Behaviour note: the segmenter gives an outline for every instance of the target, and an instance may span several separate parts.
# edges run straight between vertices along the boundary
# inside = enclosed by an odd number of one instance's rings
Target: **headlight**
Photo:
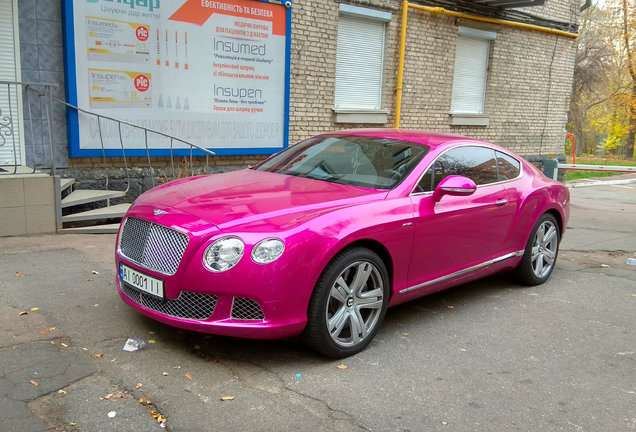
[[[208,269],[214,272],[222,272],[230,269],[238,263],[243,255],[244,249],[244,243],[239,237],[226,237],[217,240],[206,248],[203,258],[204,263]]]
[[[281,256],[284,250],[284,244],[281,240],[277,239],[265,239],[257,244],[253,249],[251,255],[253,261],[260,264],[265,264],[273,262]]]

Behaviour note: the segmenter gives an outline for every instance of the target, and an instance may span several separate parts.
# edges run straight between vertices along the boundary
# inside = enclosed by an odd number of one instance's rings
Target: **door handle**
[[[496,205],[500,207],[505,205],[509,202],[505,199],[498,199],[495,203]]]

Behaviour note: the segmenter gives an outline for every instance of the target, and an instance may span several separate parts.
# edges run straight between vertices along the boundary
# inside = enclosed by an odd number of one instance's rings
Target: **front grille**
[[[187,235],[175,230],[138,218],[130,217],[125,220],[120,240],[119,250],[122,255],[133,262],[148,269],[168,275],[174,275],[183,256],[189,240]]]
[[[144,307],[165,315],[178,318],[202,320],[208,319],[214,311],[219,296],[192,292],[182,291],[177,299],[172,300],[166,299],[162,299],[149,295],[134,288],[122,281],[121,286],[122,292],[129,298],[136,303]]]
[[[258,303],[252,299],[235,297],[233,303],[231,317],[237,320],[262,320],[265,318],[262,310]]]

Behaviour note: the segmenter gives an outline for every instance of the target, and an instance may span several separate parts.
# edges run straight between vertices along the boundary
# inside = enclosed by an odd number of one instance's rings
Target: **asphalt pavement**
[[[503,274],[461,286],[390,309],[378,336],[364,352],[343,360],[326,359],[293,340],[257,341],[218,337],[173,329],[138,315],[120,300],[115,290],[114,235],[58,235],[0,238],[0,431],[285,431],[290,430],[335,431],[636,431],[636,266],[626,264],[629,258],[636,258],[636,183],[572,188],[572,213],[556,269],[546,285],[531,288],[516,286]],[[148,344],[136,352],[122,351],[127,339],[137,337]]]

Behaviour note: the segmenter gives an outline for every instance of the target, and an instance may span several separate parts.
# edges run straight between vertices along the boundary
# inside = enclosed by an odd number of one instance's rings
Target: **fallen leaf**
[[[88,283],[89,282],[93,281],[93,279],[91,278],[87,278]]]
[[[235,397],[233,396],[224,396],[219,399],[222,401],[231,401],[235,399]]]
[[[69,345],[65,343],[61,343],[61,346],[66,347],[70,346]]]
[[[348,367],[346,365],[342,364],[336,367],[341,370],[346,370]]]
[[[188,373],[186,373],[185,376],[188,380],[192,381],[193,380],[190,374]]]
[[[70,426],[74,427],[75,426],[78,424],[75,422],[70,422],[69,425]]]
[[[138,383],[136,386],[136,389],[140,389],[142,387],[142,383]]]
[[[109,394],[105,396],[104,399],[109,400],[112,396],[113,398],[113,394]]]
[[[148,343],[153,344],[157,343],[156,342],[156,340],[148,340]]]
[[[118,359],[116,358],[114,358],[110,361],[113,362],[114,362]]]
[[[52,327],[50,328],[41,330],[39,333],[40,335],[45,334],[51,331],[53,331],[57,328],[53,327]]]
[[[92,271],[92,274],[97,275],[99,275],[99,272],[95,271]]]
[[[100,359],[103,355],[103,353],[99,353],[95,355],[93,355],[94,360],[95,359]]]
[[[406,337],[410,335],[409,334],[408,332],[404,332],[403,334],[402,332],[402,336]]]
[[[28,312],[24,311],[23,311],[19,313],[19,316],[23,316],[28,314]]]
[[[139,399],[139,404],[146,405],[148,405],[152,403],[151,400],[146,397],[143,397]]]
[[[168,376],[168,373],[167,372],[163,372],[162,375],[164,376]]]
[[[173,369],[181,369],[181,366],[174,366]]]
[[[38,307],[34,307],[30,309],[32,312],[36,312],[40,310],[39,309]]]
[[[28,381],[34,386],[39,386],[39,385],[36,381],[32,380]]]
[[[458,349],[462,352],[466,352],[466,349],[462,348]]]
[[[200,350],[201,347],[198,345],[196,345],[192,348],[195,350]]]
[[[450,309],[454,309],[455,307],[456,306],[448,305],[447,308]]]
[[[149,334],[153,335],[157,333],[154,331],[148,331],[148,335]]]
[[[68,393],[64,390],[60,389],[57,393],[59,394],[63,394],[65,395]]]
[[[18,272],[15,273],[16,277],[25,277],[28,275]]]

